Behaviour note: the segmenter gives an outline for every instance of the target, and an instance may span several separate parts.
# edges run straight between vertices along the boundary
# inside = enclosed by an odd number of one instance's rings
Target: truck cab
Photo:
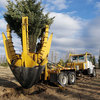
[[[74,67],[76,71],[77,72],[81,72],[86,74],[86,73],[93,76],[97,76],[96,75],[95,65],[92,64],[91,57],[92,55],[91,54],[86,52],[85,54],[69,54],[69,58],[71,62],[69,63],[67,63],[67,67]]]

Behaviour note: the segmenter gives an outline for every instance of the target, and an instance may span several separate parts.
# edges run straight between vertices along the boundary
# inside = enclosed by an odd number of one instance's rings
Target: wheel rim
[[[94,69],[93,75],[96,76],[96,73]]]
[[[75,76],[73,75],[71,75],[71,80],[74,84],[75,78]]]
[[[67,84],[67,80],[66,76],[63,76],[62,78],[62,82],[65,86],[66,82]]]

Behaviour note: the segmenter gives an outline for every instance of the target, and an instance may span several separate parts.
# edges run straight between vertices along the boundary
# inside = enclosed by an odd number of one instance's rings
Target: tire
[[[68,85],[68,75],[66,73],[62,72],[58,75],[58,80],[57,80],[60,85],[64,87]]]
[[[92,77],[96,77],[96,69],[93,69]]]
[[[90,70],[89,68],[87,71],[88,76],[89,75],[91,75]]]
[[[68,77],[68,83],[71,85],[75,83],[76,81],[76,73],[74,72],[69,72]]]

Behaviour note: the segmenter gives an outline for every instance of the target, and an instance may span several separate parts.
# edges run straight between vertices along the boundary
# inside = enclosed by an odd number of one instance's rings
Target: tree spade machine
[[[33,86],[33,85],[37,83],[40,78],[41,73],[42,73],[45,68],[46,64],[47,66],[48,58],[48,53],[49,55],[52,39],[53,33],[51,34],[49,38],[48,37],[48,33],[49,27],[50,26],[46,25],[45,30],[45,32],[43,36],[42,36],[39,44],[42,45],[33,53],[29,52],[29,44],[28,27],[28,17],[22,17],[22,53],[20,54],[16,54],[16,52],[15,52],[12,40],[12,38],[9,25],[7,25],[7,38],[3,32],[2,35],[3,39],[6,55],[6,57],[9,65],[11,69],[11,70],[18,81],[21,85],[21,86],[25,88],[29,88]]]

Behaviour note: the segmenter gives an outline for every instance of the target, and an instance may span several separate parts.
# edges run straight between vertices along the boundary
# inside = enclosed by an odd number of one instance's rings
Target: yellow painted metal
[[[10,30],[10,28],[8,24],[7,27],[7,39],[4,33],[2,33],[3,40],[6,54],[7,60],[9,64],[12,64],[12,61],[14,61],[14,65],[17,66],[17,65],[21,66],[21,59],[18,59],[18,57],[16,55],[13,44],[11,35]]]
[[[87,68],[87,56],[92,54],[86,52],[85,54],[71,54],[70,52],[69,56],[71,59],[71,56],[77,56],[77,57],[81,56],[85,56],[85,61],[83,62],[78,62],[80,61],[75,62],[67,63],[67,67],[74,67],[76,71],[76,67],[74,66],[79,66],[79,70],[82,70],[83,69],[84,71],[85,67],[85,63]]]
[[[12,60],[16,60],[17,58],[17,56],[16,56],[13,44],[11,35],[10,30],[10,28],[8,24],[7,27],[7,39],[9,47],[9,49],[11,53],[10,54],[12,58]]]
[[[10,28],[8,24],[7,27],[7,39],[6,36],[5,37],[4,33],[2,33],[4,45],[6,54],[7,60],[9,64],[12,64],[12,61],[14,61],[14,65],[19,67],[22,66],[29,67],[40,66],[44,66],[45,64],[45,67],[48,61],[48,53],[49,55],[51,45],[52,39],[53,34],[50,35],[49,40],[48,37],[48,33],[49,27],[50,26],[46,25],[45,33],[43,37],[41,39],[42,48],[40,49],[38,53],[30,53],[29,50],[29,43],[28,28],[28,17],[22,17],[22,45],[23,43],[22,47],[23,51],[21,55],[16,54],[14,48],[11,35],[10,30]],[[47,74],[46,75],[47,77]]]
[[[84,54],[71,54],[70,52],[69,56],[85,56],[87,53],[87,55],[91,55],[92,54],[87,52]]]
[[[7,25],[7,38],[10,39],[11,39],[11,37],[10,28],[8,24]]]
[[[46,25],[45,33],[42,39],[42,48],[39,50],[39,53],[38,53],[38,60],[40,63],[41,59],[45,59],[48,55],[50,51],[51,43],[52,42],[52,36],[53,36],[53,33],[50,36],[48,40],[48,30],[49,30],[49,26],[48,25]],[[39,60],[40,60],[40,61]]]
[[[87,61],[87,57],[88,53],[86,51],[86,60],[85,58],[86,62],[85,60],[86,64],[87,69],[88,68]],[[85,66],[84,67],[85,69]]]
[[[38,65],[36,61],[33,60],[32,55],[35,55],[35,53],[31,54],[30,52],[29,54],[29,44],[28,39],[29,41],[28,32],[28,17],[23,17],[22,20],[22,36],[23,46],[22,59],[22,66],[28,67],[32,67]]]
[[[39,76],[43,73],[45,74],[44,80],[47,80],[48,79],[48,75],[49,75],[51,74],[48,74],[48,70],[47,65],[48,61],[48,57],[50,50],[53,34],[53,33],[51,34],[49,38],[48,37],[48,33],[49,27],[47,24],[46,26],[44,35],[41,37],[40,46],[42,48],[38,48],[38,50],[37,50],[33,53],[29,52],[29,44],[28,27],[28,17],[22,17],[22,53],[20,54],[16,54],[16,52],[15,52],[12,40],[12,35],[11,37],[10,28],[8,24],[7,27],[7,39],[4,33],[2,33],[3,40],[6,54],[7,60],[12,70],[15,75],[16,79],[19,80],[20,83],[23,87],[25,84],[25,86],[29,84],[29,82],[31,82],[30,83],[29,87],[30,86],[38,80]],[[22,67],[23,68],[18,68],[18,67]],[[45,70],[44,72],[44,68],[45,66]],[[31,72],[33,69],[33,73]],[[17,66],[18,70],[16,69]],[[33,79],[31,80],[29,79]],[[30,81],[28,82],[26,81]],[[18,74],[17,72],[18,71]],[[34,79],[34,82],[33,80]]]
[[[10,51],[9,51],[7,39],[4,33],[2,33],[3,40],[5,49],[6,57],[9,64],[11,64],[11,58]]]
[[[48,70],[47,65],[46,63],[45,70],[45,80],[47,80],[48,76]]]

